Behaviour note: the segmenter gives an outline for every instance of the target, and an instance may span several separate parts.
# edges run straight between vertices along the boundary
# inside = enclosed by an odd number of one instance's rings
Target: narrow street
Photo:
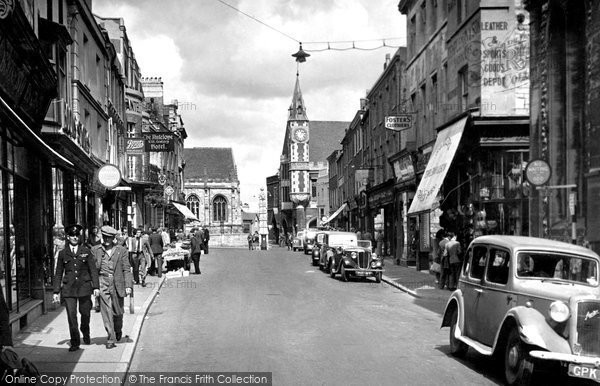
[[[427,384],[468,385],[500,384],[501,375],[494,371],[492,360],[470,353],[464,362],[448,356],[448,329],[440,329],[440,315],[413,303],[414,298],[384,283],[380,284],[365,280],[346,283],[333,279],[309,264],[308,256],[276,247],[268,251],[252,251],[236,249],[213,249],[201,262],[202,275],[167,280],[148,313],[129,370],[134,372],[159,371],[264,371],[273,373],[273,385],[309,384],[338,385],[393,384],[420,385]]]

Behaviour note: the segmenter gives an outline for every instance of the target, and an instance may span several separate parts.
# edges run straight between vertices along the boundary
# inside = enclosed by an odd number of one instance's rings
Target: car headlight
[[[337,252],[341,254],[342,252],[343,254],[343,248],[341,247],[337,247]]]
[[[376,253],[372,253],[372,259],[378,259],[378,257]]]
[[[358,256],[356,252],[352,252],[351,254],[351,258],[354,259],[356,259]]]
[[[549,310],[549,314],[552,320],[556,322],[561,323],[567,320],[570,316],[570,311],[568,306],[564,302],[560,301],[555,301],[550,305]]]

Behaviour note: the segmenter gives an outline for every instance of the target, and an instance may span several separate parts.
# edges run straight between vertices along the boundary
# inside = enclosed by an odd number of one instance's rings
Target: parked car
[[[348,281],[351,276],[360,277],[374,277],[376,281],[380,283],[383,271],[381,262],[370,249],[358,245],[358,241],[355,233],[349,232],[328,232],[323,235],[323,240],[320,251],[320,263],[333,279],[339,273],[343,281]]]
[[[315,228],[309,228],[305,231],[304,236],[304,253],[308,255],[310,255],[313,249],[315,242],[315,237],[319,229]]]
[[[466,253],[457,290],[453,292],[448,302],[443,316],[442,327],[450,327],[449,341],[451,354],[463,357],[469,347],[484,355],[494,355],[503,360],[506,382],[510,385],[532,383],[535,368],[551,366],[571,377],[590,379],[600,381],[600,319],[599,256],[591,250],[578,246],[545,239],[513,236],[481,236],[472,241]]]
[[[325,237],[324,235],[329,232],[327,231],[317,231],[314,239],[314,243],[313,247],[311,251],[311,261],[313,266],[316,266],[320,264],[320,252],[323,245],[323,242]]]
[[[293,251],[302,250],[304,249],[304,231],[299,231],[295,237],[293,238],[292,245],[292,249]]]

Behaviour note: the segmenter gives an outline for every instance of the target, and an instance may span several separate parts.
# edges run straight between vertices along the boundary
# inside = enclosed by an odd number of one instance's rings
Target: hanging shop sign
[[[390,130],[397,131],[401,131],[409,129],[412,127],[413,118],[411,114],[401,114],[393,116],[385,116],[385,128]]]
[[[525,170],[525,175],[527,179],[532,185],[537,186],[543,185],[547,183],[552,175],[552,171],[550,165],[546,161],[539,159],[529,162]]]
[[[158,176],[158,183],[162,186],[166,184],[167,180],[167,178],[165,174],[160,173]]]
[[[167,196],[172,196],[174,192],[174,188],[172,186],[168,185],[166,187],[165,185],[164,191]]]
[[[170,152],[174,151],[175,133],[170,133],[163,132],[161,133],[144,133],[142,134],[145,140],[145,152]]]
[[[144,154],[145,150],[145,139],[143,138],[128,138],[126,142],[126,153],[129,155]]]
[[[108,189],[114,188],[120,184],[121,178],[121,173],[117,166],[111,164],[107,164],[98,169],[97,174],[97,179],[101,185]]]

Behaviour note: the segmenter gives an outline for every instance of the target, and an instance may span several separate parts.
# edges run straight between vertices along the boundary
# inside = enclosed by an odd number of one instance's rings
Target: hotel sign
[[[145,140],[145,152],[170,152],[174,151],[175,134],[173,133],[161,132],[163,133],[143,133],[143,137]]]

